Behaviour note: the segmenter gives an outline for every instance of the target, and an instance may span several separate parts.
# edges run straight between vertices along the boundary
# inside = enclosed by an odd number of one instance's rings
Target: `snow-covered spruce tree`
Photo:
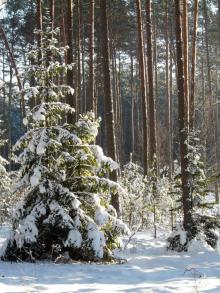
[[[208,187],[211,179],[207,177],[205,170],[205,166],[202,157],[203,148],[200,143],[198,136],[199,135],[198,131],[192,130],[189,134],[188,145],[189,151],[188,155],[189,163],[190,183],[189,181],[190,186],[192,201],[192,215],[194,224],[190,235],[183,229],[182,225],[177,225],[176,229],[171,235],[168,239],[168,249],[180,251],[187,251],[190,244],[193,239],[205,240],[208,244],[214,248],[216,247],[218,239],[218,231],[220,227],[220,219],[217,215],[212,215],[212,208],[215,203],[215,197],[213,193],[211,193]],[[179,176],[177,174],[176,181],[176,185],[174,190],[173,188],[173,192],[179,192],[180,186],[179,180]],[[176,212],[178,209],[182,209],[182,204],[181,199],[178,198]]]
[[[119,235],[128,231],[127,227],[117,218],[115,210],[110,204],[110,194],[121,190],[120,186],[106,178],[107,173],[118,167],[116,163],[104,155],[102,149],[94,143],[98,131],[99,123],[92,113],[85,114],[73,125],[65,123],[66,117],[69,113],[73,114],[73,109],[66,104],[54,101],[64,97],[67,90],[73,90],[61,85],[56,85],[52,82],[55,76],[59,78],[65,68],[58,60],[62,60],[59,48],[52,45],[47,49],[44,44],[44,40],[48,45],[47,35],[54,41],[56,29],[52,35],[48,29],[42,36],[43,44],[40,52],[43,60],[41,66],[32,66],[30,70],[34,74],[36,87],[27,89],[28,95],[45,101],[30,111],[24,121],[30,130],[14,145],[15,161],[21,165],[20,176],[16,186],[24,191],[24,197],[15,209],[13,215],[13,230],[8,242],[3,259],[8,260],[21,260],[30,261],[44,259],[56,259],[59,255],[64,255],[76,260],[94,261],[101,260],[109,260],[113,258],[112,250],[120,245]],[[52,58],[48,68],[44,58],[47,54]],[[31,56],[37,56],[38,51],[33,50]]]

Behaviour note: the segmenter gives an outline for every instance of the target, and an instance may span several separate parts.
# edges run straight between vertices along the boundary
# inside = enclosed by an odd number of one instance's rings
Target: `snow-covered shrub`
[[[59,78],[63,71],[59,67],[66,68],[56,60],[58,56],[61,63],[63,55],[59,55],[59,48],[52,46],[46,47],[44,43],[50,43],[46,37],[54,38],[56,31],[52,34],[47,30],[45,36],[42,32],[42,66],[31,67],[31,71],[35,78],[36,87],[25,90],[43,102],[30,111],[24,121],[29,130],[18,141],[14,147],[15,160],[20,166],[20,174],[16,188],[24,190],[24,196],[15,209],[13,215],[13,231],[8,243],[3,259],[13,260],[55,259],[60,255],[66,255],[75,260],[81,260],[92,261],[112,258],[112,250],[120,245],[119,234],[128,232],[128,228],[117,217],[115,209],[110,205],[110,193],[123,191],[119,184],[108,179],[107,174],[119,166],[112,159],[105,156],[101,148],[94,144],[98,132],[99,122],[92,113],[83,114],[75,124],[69,124],[65,122],[68,114],[73,115],[74,110],[66,104],[55,101],[65,96],[66,87],[61,85],[57,86],[53,83],[54,77]],[[47,63],[46,56],[50,56],[51,60],[49,68]],[[33,57],[36,51],[32,51]]]
[[[134,163],[130,159],[130,162],[124,166],[119,181],[120,183],[126,191],[123,195],[122,206],[122,216],[123,220],[127,223],[129,227],[135,230],[143,227],[147,225],[148,219],[147,209],[149,200],[146,197],[146,183],[144,179],[143,169],[139,165]]]
[[[170,219],[171,221],[170,211],[173,206],[174,202],[173,198],[171,196],[171,182],[169,178],[167,168],[160,169],[160,173],[157,179],[153,181],[151,174],[144,176],[142,168],[131,160],[128,164],[125,165],[122,171],[122,174],[120,178],[120,182],[126,191],[123,197],[122,208],[122,215],[124,220],[129,226],[131,228],[135,230],[139,228],[142,229],[151,227],[157,225],[163,224],[163,227],[170,226]]]

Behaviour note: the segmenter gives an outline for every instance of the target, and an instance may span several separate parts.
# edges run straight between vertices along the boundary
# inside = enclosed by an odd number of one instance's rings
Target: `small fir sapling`
[[[135,163],[131,159],[123,168],[119,181],[120,183],[126,191],[123,195],[122,206],[122,216],[123,220],[127,223],[130,228],[134,230],[143,229],[146,225],[148,218],[147,207],[148,201],[145,197],[146,189],[146,183],[144,179],[143,169],[139,165]]]
[[[129,232],[127,226],[117,217],[115,209],[110,205],[110,193],[123,191],[119,184],[108,179],[108,173],[118,167],[117,163],[104,155],[101,147],[94,144],[98,132],[99,120],[96,120],[93,113],[88,113],[80,116],[79,120],[74,124],[66,124],[66,118],[69,113],[73,114],[74,110],[68,105],[57,101],[63,98],[70,88],[62,85],[56,85],[53,80],[60,77],[66,69],[62,62],[64,50],[57,47],[54,39],[58,30],[51,32],[46,28],[46,33],[42,32],[42,48],[32,51],[30,56],[38,56],[40,50],[42,61],[41,65],[32,65],[29,71],[34,76],[36,85],[34,88],[27,88],[26,93],[31,97],[43,102],[32,109],[27,115],[24,121],[29,130],[19,140],[14,147],[15,161],[20,164],[20,176],[17,182],[17,189],[24,189],[24,197],[14,210],[12,222],[13,230],[2,259],[7,260],[16,260],[55,259],[61,255],[68,255],[71,259],[88,261],[107,260],[113,259],[112,250],[120,245],[120,234]],[[49,68],[46,56],[51,56]]]
[[[142,229],[148,228],[154,226],[154,224],[163,224],[163,228],[164,227],[170,224],[170,217],[166,217],[170,212],[171,207],[173,203],[172,197],[169,192],[170,190],[170,182],[168,173],[166,168],[160,169],[160,176],[157,178],[156,185],[153,181],[150,175],[144,177],[143,170],[139,165],[131,161],[123,167],[122,174],[120,178],[120,182],[123,187],[126,191],[123,197],[122,208],[122,216],[124,220],[133,230]],[[156,186],[157,202],[154,198],[155,191]],[[154,217],[155,209],[156,211],[156,217]]]

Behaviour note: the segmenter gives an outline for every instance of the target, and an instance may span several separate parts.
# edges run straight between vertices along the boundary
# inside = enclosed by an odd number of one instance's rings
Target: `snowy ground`
[[[129,261],[125,264],[106,265],[84,264],[64,264],[42,263],[33,264],[27,263],[10,263],[0,262],[0,293],[17,292],[49,292],[53,293],[84,292],[135,292],[156,293],[160,292],[191,293],[197,292],[220,293],[220,255],[215,251],[209,251],[201,248],[199,252],[184,253],[180,254],[172,253],[167,253],[165,249],[165,241],[153,238],[149,231],[144,233],[139,233],[132,241],[132,243],[123,254]],[[0,228],[0,245],[4,241],[6,230]]]

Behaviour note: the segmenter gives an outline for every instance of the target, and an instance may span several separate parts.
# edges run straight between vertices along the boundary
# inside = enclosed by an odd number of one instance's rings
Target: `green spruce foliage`
[[[115,209],[110,205],[110,193],[123,191],[119,184],[108,179],[108,173],[118,167],[117,163],[104,155],[102,150],[95,142],[98,132],[99,122],[91,112],[81,116],[75,124],[66,124],[66,118],[68,114],[74,115],[74,110],[66,104],[59,101],[65,98],[69,91],[74,91],[70,87],[54,82],[65,74],[67,67],[64,63],[64,55],[66,48],[59,48],[56,41],[57,29],[52,32],[48,28],[43,32],[37,32],[42,34],[42,47],[33,49],[29,55],[33,58],[41,58],[41,65],[32,65],[27,70],[34,78],[36,86],[26,88],[26,96],[42,102],[30,111],[24,121],[29,130],[20,138],[14,147],[15,161],[20,164],[20,176],[17,182],[17,188],[21,189],[24,193],[23,199],[16,207],[13,214],[13,232],[8,242],[3,259],[15,261],[20,260],[31,261],[45,259],[53,260],[62,255],[70,259],[88,261],[113,260],[112,250],[120,245],[119,235],[128,231],[127,227],[117,217]]]

